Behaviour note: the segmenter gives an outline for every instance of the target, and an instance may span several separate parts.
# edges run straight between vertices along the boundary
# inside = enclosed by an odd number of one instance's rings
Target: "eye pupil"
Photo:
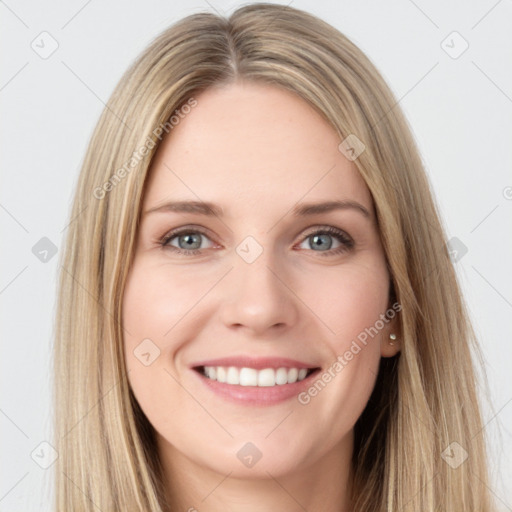
[[[316,247],[321,247],[322,242],[323,243],[327,243],[327,250],[331,248],[332,244],[332,240],[330,235],[326,234],[317,234],[312,237],[313,239],[313,246]]]
[[[179,237],[179,242],[180,248],[191,249],[196,249],[200,247],[201,243],[201,235],[199,234],[187,234]],[[186,240],[184,241],[185,246],[183,246],[181,242],[182,240]],[[196,246],[193,245],[195,244]]]

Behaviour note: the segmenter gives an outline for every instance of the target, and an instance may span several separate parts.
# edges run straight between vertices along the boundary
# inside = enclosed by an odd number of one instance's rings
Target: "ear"
[[[389,322],[382,331],[381,342],[381,357],[392,357],[396,355],[401,349],[402,334],[401,332],[399,319],[398,317],[399,313],[397,312],[394,318],[391,320]]]

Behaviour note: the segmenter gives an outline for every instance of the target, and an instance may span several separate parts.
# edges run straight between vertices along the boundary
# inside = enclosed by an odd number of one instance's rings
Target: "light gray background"
[[[0,3],[2,26],[0,37],[3,58],[0,78],[2,181],[0,204],[2,239],[0,290],[2,340],[0,413],[1,447],[0,511],[49,510],[51,469],[44,470],[30,457],[43,462],[52,454],[48,447],[39,443],[49,439],[51,421],[50,386],[50,355],[58,259],[57,255],[42,263],[31,250],[42,237],[49,237],[59,252],[68,220],[70,201],[88,140],[105,102],[127,66],[162,29],[186,15],[203,9],[229,14],[242,2],[210,1],[178,2],[148,1],[132,2],[88,0],[36,2],[10,0]],[[467,247],[467,253],[455,263],[485,356],[493,408],[484,407],[486,430],[491,439],[492,491],[501,510],[512,510],[512,388],[511,384],[512,358],[512,172],[512,5],[511,0],[468,2],[394,0],[386,2],[370,1],[293,1],[291,5],[308,11],[328,21],[352,39],[377,66],[393,90],[412,127],[439,203],[449,238],[456,237]],[[51,49],[51,38],[39,35],[45,30],[59,43],[56,51],[44,60],[31,47],[32,43],[41,52]],[[463,47],[462,37],[470,46],[458,58],[453,58]]]

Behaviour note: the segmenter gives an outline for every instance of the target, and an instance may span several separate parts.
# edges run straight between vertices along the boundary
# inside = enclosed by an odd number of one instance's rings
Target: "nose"
[[[264,251],[255,262],[248,263],[236,255],[233,269],[228,275],[221,293],[220,313],[222,322],[227,328],[242,331],[246,331],[246,335],[256,337],[267,337],[294,325],[299,317],[299,300],[293,291],[290,281],[289,273],[276,264],[275,260],[268,255],[269,251]]]

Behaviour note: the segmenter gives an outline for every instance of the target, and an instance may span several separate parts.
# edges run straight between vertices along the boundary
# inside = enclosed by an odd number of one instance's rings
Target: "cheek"
[[[386,324],[382,319],[388,306],[389,278],[386,268],[380,261],[372,264],[346,265],[341,273],[338,268],[331,274],[323,273],[316,276],[314,287],[304,281],[303,286],[310,286],[311,292],[306,296],[303,291],[301,296],[308,297],[308,305],[323,326],[322,337],[330,354],[330,361],[320,374],[313,380],[312,384],[299,398],[299,402],[308,409],[319,422],[331,425],[333,432],[344,433],[354,424],[366,405],[374,386],[381,356],[380,342],[383,328]]]
[[[185,281],[182,272],[171,272],[167,269],[158,268],[136,259],[127,280],[123,301],[123,328],[125,360],[129,381],[139,404],[145,413],[152,419],[159,418],[159,422],[167,422],[167,416],[180,405],[175,400],[165,400],[164,390],[173,389],[174,356],[186,338],[184,334],[180,335],[185,324],[184,319],[197,301],[203,287],[193,280]],[[164,400],[166,414],[163,415],[157,411],[163,411]]]
[[[150,338],[156,343],[162,352],[168,352],[172,347],[172,342],[178,338],[175,334],[181,327],[182,320],[189,320],[194,313],[194,307],[211,286],[214,280],[211,276],[204,280],[180,268],[172,269],[164,265],[150,265],[135,261],[127,282],[123,302],[123,326],[125,330],[125,343],[128,348],[132,348],[144,338]]]
[[[322,332],[331,347],[337,354],[342,353],[350,346],[350,341],[357,337],[364,338],[364,333],[377,322],[388,306],[389,279],[386,268],[380,261],[375,261],[370,264],[353,263],[340,268],[334,267],[327,272],[323,271],[310,276],[301,278],[301,289],[298,294],[305,302],[315,316],[325,328]]]
[[[170,419],[186,408],[187,402],[191,399],[180,387],[173,377],[180,378],[182,350],[201,330],[205,303],[201,301],[218,281],[226,269],[219,268],[214,271],[200,271],[180,265],[156,262],[138,255],[134,261],[126,283],[123,301],[123,331],[126,369],[131,387],[142,409],[154,425],[163,426],[172,424]]]

